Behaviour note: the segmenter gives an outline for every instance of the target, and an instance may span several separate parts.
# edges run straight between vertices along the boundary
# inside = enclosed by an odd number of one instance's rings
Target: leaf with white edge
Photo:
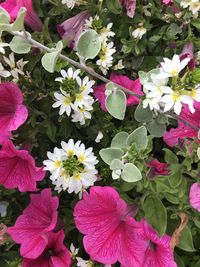
[[[135,117],[136,121],[141,122],[148,122],[152,121],[153,117],[153,113],[150,109],[149,107],[145,108],[143,108],[143,104],[141,102],[137,107],[134,114],[134,119]]]
[[[142,126],[138,128],[133,131],[129,136],[127,140],[127,144],[130,146],[133,143],[135,143],[137,148],[138,148],[138,150],[146,149],[148,144],[147,130],[146,129],[144,126]]]
[[[11,50],[15,53],[20,54],[25,54],[29,52],[31,48],[31,44],[30,44],[24,39],[20,37],[16,36],[14,36],[12,40],[9,45],[10,45]]]
[[[55,50],[52,52],[48,53],[43,56],[41,61],[42,63],[42,65],[45,69],[46,70],[51,73],[53,73],[55,69],[56,63],[63,48],[63,44],[62,41],[59,41],[56,46]]]
[[[126,108],[126,97],[125,93],[121,90],[117,89],[112,93],[107,96],[106,101],[106,107],[109,113],[115,118],[121,120],[123,120],[125,116]]]
[[[121,160],[117,159],[115,159],[111,162],[110,167],[111,170],[123,169],[124,168],[124,164]]]
[[[103,161],[109,165],[111,164],[114,159],[120,159],[123,155],[124,153],[122,149],[118,148],[104,148],[106,149],[101,149],[99,153]]]
[[[197,155],[200,161],[200,146],[197,150]]]
[[[12,25],[12,30],[15,31],[19,31],[24,29],[24,23],[26,12],[26,8],[22,7],[21,9],[20,7],[20,11],[19,9],[18,15],[16,19]]]
[[[121,177],[124,181],[129,182],[129,183],[136,182],[142,179],[142,175],[140,171],[135,165],[131,163],[126,163],[124,167],[122,172]]]
[[[10,17],[8,12],[4,9],[0,7],[0,25],[3,24],[10,24]]]
[[[127,139],[129,135],[127,132],[121,132],[117,133],[114,137],[111,142],[111,147],[126,148],[127,146]]]
[[[145,213],[145,217],[149,223],[158,233],[161,237],[166,231],[167,223],[167,212],[165,207],[162,202],[156,195],[152,193],[153,194],[148,195],[145,200],[143,204],[143,208]]]
[[[155,137],[162,137],[166,131],[166,126],[165,124],[161,124],[159,123],[155,120],[152,121],[152,122],[147,125],[147,130],[148,128],[149,133]]]
[[[87,59],[93,59],[97,56],[100,51],[101,47],[101,42],[100,38],[98,34],[95,30],[90,29],[82,33],[77,43],[77,50],[79,55]]]

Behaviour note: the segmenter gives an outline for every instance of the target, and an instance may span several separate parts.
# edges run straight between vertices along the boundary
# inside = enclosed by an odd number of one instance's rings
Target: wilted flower
[[[57,30],[61,37],[70,41],[70,45],[73,49],[76,45],[77,40],[78,42],[79,37],[81,34],[83,32],[86,19],[90,17],[90,12],[86,10],[81,12],[75,16],[68,19],[62,23],[58,25],[57,26]]]

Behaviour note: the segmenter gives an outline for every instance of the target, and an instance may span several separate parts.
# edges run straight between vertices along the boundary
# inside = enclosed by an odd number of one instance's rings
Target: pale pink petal
[[[198,183],[194,183],[191,187],[190,189],[190,193],[189,197],[190,199],[190,203],[191,207],[193,207],[195,209],[200,212],[200,185]]]

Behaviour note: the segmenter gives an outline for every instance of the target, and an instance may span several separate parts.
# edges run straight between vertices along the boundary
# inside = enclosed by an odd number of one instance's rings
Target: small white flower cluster
[[[94,267],[95,265],[93,261],[89,260],[85,260],[82,258],[77,256],[79,251],[79,248],[74,248],[76,247],[72,244],[71,243],[70,248],[71,256],[73,260],[77,260],[77,267]],[[111,265],[104,265],[104,267],[111,267]]]
[[[198,13],[200,10],[200,1],[198,0],[181,0],[180,5],[184,8],[189,8],[189,9],[195,17],[198,17]]]
[[[74,5],[79,5],[85,2],[82,0],[62,0],[62,4],[67,6],[69,9],[72,9],[76,6]]]
[[[147,31],[147,30],[143,25],[141,22],[138,26],[138,28],[137,28],[132,32],[132,36],[136,39],[141,39],[143,36]]]
[[[30,76],[28,72],[24,73],[23,69],[24,67],[28,62],[29,61],[23,61],[23,59],[21,59],[16,62],[15,61],[14,53],[12,51],[9,56],[8,58],[4,56],[3,55],[3,60],[1,64],[0,62],[0,80],[1,82],[1,77],[6,79],[7,78],[12,78],[10,79],[14,82],[16,82],[18,81],[20,76],[25,76],[25,75],[29,77]]]
[[[60,92],[55,92],[54,95],[56,101],[53,105],[54,109],[60,107],[59,115],[63,115],[65,112],[69,118],[70,114],[73,122],[78,122],[82,125],[84,125],[87,119],[91,119],[91,112],[93,109],[92,104],[93,106],[94,101],[93,97],[89,94],[93,92],[92,86],[96,83],[92,79],[91,82],[87,76],[81,79],[79,75],[81,70],[72,71],[74,69],[70,68],[67,71],[61,70],[62,77],[55,78],[57,79],[55,80],[61,83],[60,88]]]
[[[70,139],[67,143],[63,141],[61,143],[61,148],[55,147],[53,153],[49,152],[47,154],[48,160],[44,161],[45,169],[51,172],[50,178],[55,186],[55,190],[59,192],[67,190],[69,194],[70,193],[74,192],[81,197],[83,191],[89,187],[94,185],[94,183],[97,179],[97,171],[95,168],[95,166],[98,162],[97,158],[94,155],[92,147],[86,149],[84,144],[79,141],[78,140],[75,144],[73,139]]]
[[[85,29],[89,29],[89,28],[93,29],[97,31],[100,37],[101,41],[101,50],[98,56],[99,56],[99,58],[96,62],[103,74],[106,75],[109,69],[112,67],[113,63],[113,56],[112,56],[116,51],[115,46],[114,48],[114,43],[109,39],[116,35],[115,34],[111,29],[113,25],[113,23],[109,23],[106,27],[102,27],[99,29],[98,30],[95,26],[96,22],[98,25],[98,21],[100,21],[100,19],[98,15],[95,15],[95,18],[91,17],[87,20],[86,21],[85,25]]]
[[[164,58],[164,62],[161,63],[161,67],[156,74],[152,74],[147,81],[143,82],[143,90],[146,96],[145,100],[143,102],[143,106],[145,109],[148,105],[151,110],[165,112],[172,110],[179,115],[181,111],[183,104],[187,104],[189,108],[191,113],[195,112],[194,106],[193,108],[194,101],[200,101],[200,89],[198,86],[191,90],[186,90],[185,88],[177,86],[176,82],[179,76],[179,74],[187,65],[190,60],[189,58],[186,58],[181,61],[178,55],[174,55],[172,59]],[[172,81],[172,87],[168,86],[169,77]]]

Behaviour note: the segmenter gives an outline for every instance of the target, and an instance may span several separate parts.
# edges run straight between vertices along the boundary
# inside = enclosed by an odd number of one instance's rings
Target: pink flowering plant
[[[71,0],[48,0],[44,1],[0,0],[0,266],[5,267],[141,267],[200,267],[199,247],[200,219],[200,42],[199,36],[200,22],[200,5],[199,0]]]

